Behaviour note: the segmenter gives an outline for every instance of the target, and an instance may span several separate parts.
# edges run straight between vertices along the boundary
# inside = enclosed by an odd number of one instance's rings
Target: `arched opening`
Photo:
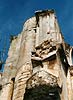
[[[47,72],[42,70],[43,71],[39,71],[34,74],[27,80],[25,93],[24,94],[24,99],[22,100],[61,100],[60,97],[61,90],[57,83],[57,78],[51,74]]]
[[[61,100],[60,97],[60,95],[57,87],[55,87],[49,86],[44,84],[44,85],[35,86],[35,87],[30,89],[26,89],[26,91],[24,95],[24,99],[22,100]]]

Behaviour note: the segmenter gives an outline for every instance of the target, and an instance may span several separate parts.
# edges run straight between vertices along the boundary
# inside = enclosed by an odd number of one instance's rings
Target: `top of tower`
[[[35,11],[36,16],[37,15],[41,15],[48,14],[49,15],[51,13],[55,13],[55,10],[53,9],[49,10],[41,10]]]

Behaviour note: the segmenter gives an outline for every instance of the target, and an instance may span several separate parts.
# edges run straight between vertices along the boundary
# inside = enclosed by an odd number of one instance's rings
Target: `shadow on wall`
[[[71,53],[72,59],[72,66],[73,64],[73,48],[72,51],[72,55]]]
[[[35,86],[35,87],[30,89],[26,89],[26,91],[24,95],[24,99],[22,100],[61,100],[60,97],[59,91],[57,87],[54,87],[46,85],[38,85],[40,86]]]

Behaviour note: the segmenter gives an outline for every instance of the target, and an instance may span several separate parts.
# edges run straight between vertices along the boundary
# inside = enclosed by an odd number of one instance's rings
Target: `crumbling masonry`
[[[73,58],[72,60],[73,54],[73,48],[65,42],[58,24],[56,16],[54,10],[45,10],[43,11],[39,11],[35,12],[35,16],[27,20],[24,25],[21,34],[20,34],[12,40],[8,54],[8,57],[5,64],[4,71],[4,72],[0,74],[0,100],[73,100]]]

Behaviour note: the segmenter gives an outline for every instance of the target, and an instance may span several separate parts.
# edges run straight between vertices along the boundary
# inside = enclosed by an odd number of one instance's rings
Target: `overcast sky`
[[[50,9],[55,9],[57,17],[62,33],[64,36],[65,40],[68,44],[73,45],[73,0],[0,0],[0,38],[2,38],[2,41],[0,41],[0,50],[4,48],[3,47],[4,43],[8,49],[9,44],[9,40],[8,42],[10,34],[14,34],[15,35],[21,32],[23,27],[23,24],[26,20],[27,19],[33,16],[35,11],[37,10]],[[4,42],[5,40],[5,43]]]

